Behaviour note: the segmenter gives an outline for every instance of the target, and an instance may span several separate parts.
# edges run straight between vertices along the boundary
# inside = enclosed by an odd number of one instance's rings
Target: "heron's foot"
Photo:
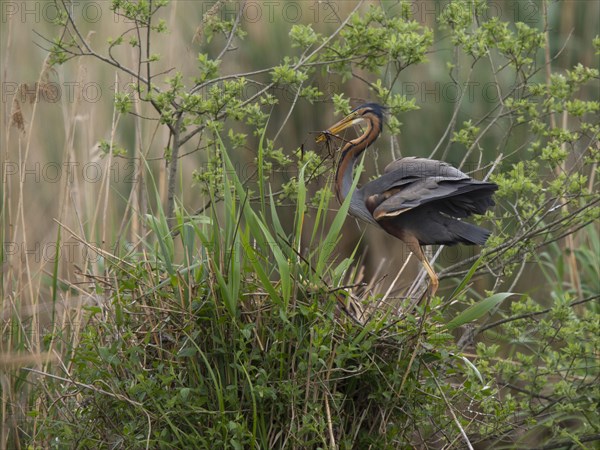
[[[438,289],[439,285],[439,280],[437,276],[433,277],[430,277],[430,283],[427,290],[430,297],[433,297],[436,293]]]

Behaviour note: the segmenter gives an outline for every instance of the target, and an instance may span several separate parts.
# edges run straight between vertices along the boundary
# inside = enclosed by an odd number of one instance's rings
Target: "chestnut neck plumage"
[[[361,117],[367,124],[367,128],[364,134],[357,138],[347,142],[342,149],[339,163],[336,171],[335,184],[336,196],[341,204],[351,189],[353,178],[353,170],[358,158],[379,135],[381,131],[381,122],[373,112],[367,112]]]

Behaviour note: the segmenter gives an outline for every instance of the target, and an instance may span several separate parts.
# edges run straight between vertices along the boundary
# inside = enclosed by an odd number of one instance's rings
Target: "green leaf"
[[[180,350],[177,354],[177,356],[182,358],[186,358],[194,356],[198,353],[198,349],[192,346],[188,347],[186,347]]]
[[[452,330],[462,325],[475,321],[484,315],[508,297],[517,294],[511,293],[497,293],[469,307],[449,322],[446,326],[447,330]]]
[[[473,371],[480,381],[482,385],[485,385],[485,383],[482,376],[480,372],[477,368],[469,359],[462,355],[456,355],[456,357],[460,359]]]

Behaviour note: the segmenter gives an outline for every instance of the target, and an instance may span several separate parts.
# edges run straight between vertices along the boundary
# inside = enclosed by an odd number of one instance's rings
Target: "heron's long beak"
[[[335,135],[344,130],[357,123],[361,122],[363,119],[354,112],[353,112],[336,123],[326,130],[320,133],[315,139],[317,143],[326,141],[328,135],[332,134]]]

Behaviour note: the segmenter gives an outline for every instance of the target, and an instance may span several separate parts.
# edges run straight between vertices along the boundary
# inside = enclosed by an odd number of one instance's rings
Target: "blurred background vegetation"
[[[218,446],[334,447],[468,446],[464,434],[481,446],[592,445],[600,433],[593,406],[598,397],[598,310],[600,251],[598,234],[599,2],[539,1],[442,2],[426,1],[232,2],[2,2],[2,285],[2,448],[173,447],[219,441]],[[294,283],[310,279],[317,291],[292,296],[307,309],[287,328],[275,319],[296,309],[287,303],[261,323],[242,303],[219,310],[219,300],[236,293],[245,300],[266,286],[249,260],[242,259],[240,288],[233,291],[231,278],[197,270],[217,255],[229,261],[220,244],[250,251],[232,230],[242,215],[249,234],[304,266],[274,233],[270,242],[258,222],[280,227],[304,259],[318,258],[317,249],[336,216],[338,204],[324,200],[337,149],[317,146],[313,137],[351,107],[374,100],[392,107],[384,133],[365,161],[365,178],[379,174],[390,160],[411,155],[443,159],[479,179],[489,176],[500,185],[497,209],[483,220],[495,232],[475,276],[469,272],[480,250],[464,247],[444,249],[435,262],[442,275],[440,298],[430,303],[431,312],[413,309],[419,266],[402,244],[380,231],[347,218],[325,267],[317,274],[307,267],[291,274]],[[204,342],[191,323],[226,342],[235,342],[240,353],[269,341],[255,322],[274,330],[273,342],[295,336],[286,348],[312,355],[317,341],[330,353],[313,357],[327,361],[323,373],[368,365],[365,360],[373,348],[374,372],[334,388],[325,375],[320,386],[285,397],[271,378],[312,380],[311,364],[284,378],[282,367],[295,364],[278,355],[257,362],[249,351],[248,363],[265,385],[263,410],[239,387],[239,403],[227,400],[228,388],[236,362],[213,362],[228,346]],[[354,320],[343,321],[328,290],[351,284],[360,305],[382,298],[392,313],[357,331]],[[205,432],[179,423],[195,394],[240,410],[220,423],[208,419]],[[186,108],[187,130],[203,129],[179,149],[175,178],[169,178],[174,143],[172,101]],[[519,294],[497,301],[461,332],[446,323],[469,305],[502,292]],[[255,219],[241,200],[227,199],[225,185],[234,186],[239,178],[254,200],[271,189],[274,207],[247,200],[264,214]],[[138,97],[130,67],[144,75],[148,61],[162,94],[151,99],[163,112]],[[150,353],[142,331],[146,315],[130,305],[143,303],[159,312],[150,321],[163,331]],[[139,371],[138,360],[163,361],[163,353],[185,350],[182,366],[166,363]],[[480,415],[459,414],[457,429],[443,420],[452,406],[477,409]],[[209,376],[226,400],[205,386],[187,393],[192,380]],[[85,43],[104,57],[69,55],[73,42]],[[149,56],[143,22],[147,8],[155,8]],[[300,226],[298,201],[306,180],[306,223]],[[418,408],[435,410],[435,421],[426,432]],[[164,366],[189,378],[157,382]],[[203,101],[191,104],[190,89],[221,77],[225,78],[197,91]],[[177,303],[184,298],[214,298],[214,306]],[[291,73],[284,68],[318,49],[316,56]],[[299,425],[287,439],[276,434],[287,420]],[[360,388],[370,384],[382,387],[361,404]],[[293,400],[302,404],[290,417],[276,409]],[[421,347],[421,325],[440,338]],[[152,294],[134,295],[140,280],[151,281]],[[388,345],[399,348],[400,369],[391,363]],[[244,421],[251,402],[259,432]],[[171,430],[164,435],[141,431],[147,424]],[[191,243],[183,223],[193,223],[197,243]],[[464,350],[466,359],[458,370],[452,358]],[[169,206],[169,181],[175,185],[174,211]],[[255,104],[238,105],[268,87]],[[266,279],[281,279],[281,260],[278,265]],[[115,411],[100,418],[103,400]],[[204,226],[223,225],[221,238]],[[223,151],[232,160],[232,172],[223,166]],[[399,39],[400,56],[392,58],[394,39]],[[194,279],[177,280],[185,266]],[[227,87],[225,82],[238,82],[242,73],[249,82]],[[242,325],[231,331],[228,313]],[[116,368],[113,359],[136,361]],[[217,383],[211,367],[227,378]],[[198,441],[182,439],[196,429]],[[77,434],[92,430],[89,442]],[[173,247],[166,257],[161,241]],[[116,383],[126,379],[139,390]],[[299,176],[304,163],[311,176]],[[178,237],[167,231],[176,222]],[[351,420],[365,410],[359,425]],[[560,351],[567,338],[568,357]],[[410,324],[398,330],[398,318]],[[231,218],[227,204],[240,214]]]

